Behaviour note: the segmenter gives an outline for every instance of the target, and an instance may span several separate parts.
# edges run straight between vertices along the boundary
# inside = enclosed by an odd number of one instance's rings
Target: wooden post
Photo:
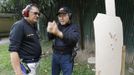
[[[126,46],[123,46],[122,49],[122,57],[121,70],[121,75],[125,75],[125,63],[126,51]]]

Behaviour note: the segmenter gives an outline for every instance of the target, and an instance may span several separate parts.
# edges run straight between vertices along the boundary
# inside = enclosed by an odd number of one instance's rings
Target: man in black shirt
[[[51,22],[48,22],[48,25],[47,30],[49,39],[54,41],[53,44],[53,49],[52,64],[52,75],[60,75],[61,69],[63,74],[64,75],[72,75],[73,67],[73,62],[71,60],[72,56],[72,52],[78,41],[80,37],[80,34],[78,25],[73,24],[71,21],[72,14],[71,10],[67,7],[61,7],[58,12],[57,14],[59,22],[59,25],[58,23],[57,25],[55,21]]]
[[[38,35],[37,32],[36,24],[38,20],[39,16],[39,10],[36,5],[32,4],[27,5],[23,10],[22,13],[24,17],[25,18],[23,18],[15,23],[13,25],[11,29],[9,38],[10,42],[9,48],[11,60],[11,63],[15,73],[15,75],[36,75],[36,70],[38,63],[39,60],[41,55],[41,48]]]

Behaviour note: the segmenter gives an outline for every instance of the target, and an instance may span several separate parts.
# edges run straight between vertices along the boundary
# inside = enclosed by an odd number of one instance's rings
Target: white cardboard
[[[105,6],[106,10],[106,14],[112,16],[116,16],[115,7],[115,0],[105,0],[105,4],[106,8]]]
[[[114,17],[103,14],[98,14],[95,20],[94,21],[95,38],[95,47],[96,66],[95,64],[96,70],[96,75],[120,75],[121,69],[121,61],[123,41],[123,36],[122,23],[119,17]]]

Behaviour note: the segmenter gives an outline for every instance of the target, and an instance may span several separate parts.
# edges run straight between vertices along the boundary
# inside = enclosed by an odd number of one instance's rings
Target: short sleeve
[[[9,36],[10,43],[9,46],[9,51],[15,51],[19,50],[20,45],[24,35],[23,25],[19,24],[14,24],[11,29]]]

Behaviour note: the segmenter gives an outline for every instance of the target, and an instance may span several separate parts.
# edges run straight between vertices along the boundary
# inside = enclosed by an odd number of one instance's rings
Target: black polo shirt
[[[18,52],[20,58],[25,60],[36,59],[40,58],[41,54],[41,48],[38,35],[37,34],[36,27],[29,24],[25,19],[20,19],[22,20],[18,21],[12,26],[9,37],[10,43],[9,47],[9,51],[13,52],[15,52],[13,51]]]

